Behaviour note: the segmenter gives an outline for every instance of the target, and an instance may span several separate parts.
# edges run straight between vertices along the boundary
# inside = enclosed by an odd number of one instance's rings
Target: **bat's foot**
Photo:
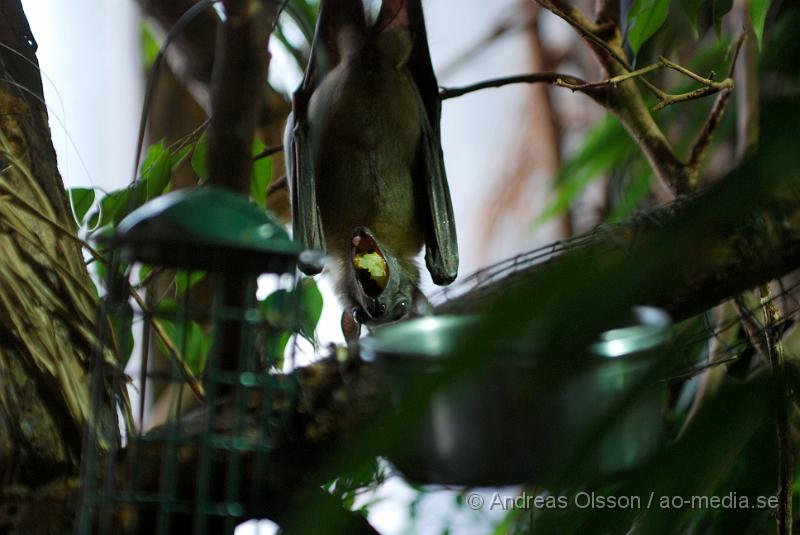
[[[355,309],[349,313],[345,310],[342,314],[341,319],[341,326],[343,334],[348,346],[351,346],[359,340],[361,332],[361,323],[356,319],[357,313]]]

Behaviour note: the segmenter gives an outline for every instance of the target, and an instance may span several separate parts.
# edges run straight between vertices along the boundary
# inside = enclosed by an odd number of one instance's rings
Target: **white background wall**
[[[138,9],[132,0],[23,0],[23,5],[39,48],[37,53],[43,73],[48,77],[43,80],[46,100],[49,106],[50,122],[62,176],[67,187],[92,185],[105,189],[116,189],[131,179],[137,130],[142,98],[142,81],[139,57]]]

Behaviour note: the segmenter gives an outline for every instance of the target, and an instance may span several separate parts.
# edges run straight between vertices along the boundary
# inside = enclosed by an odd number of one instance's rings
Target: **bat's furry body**
[[[412,46],[408,29],[395,29],[373,37],[375,42],[353,43],[338,66],[327,75],[311,98],[308,115],[311,135],[314,141],[318,199],[325,199],[319,206],[326,248],[334,263],[331,267],[340,295],[344,296],[348,310],[356,305],[349,296],[347,274],[351,258],[351,239],[355,228],[367,227],[384,245],[383,255],[394,255],[416,284],[418,276],[413,260],[424,246],[424,229],[420,219],[419,193],[414,176],[422,132],[415,85],[405,66]]]
[[[426,264],[437,284],[447,284],[455,278],[458,261],[454,222],[439,140],[440,104],[436,80],[431,66],[420,0],[385,0],[376,23],[367,25],[361,0],[323,0],[309,66],[302,85],[294,95],[294,110],[287,129],[287,167],[292,194],[294,237],[306,247],[325,250],[331,259],[328,266],[347,312],[351,311],[366,324],[392,321],[411,313],[418,296],[419,271],[413,260],[425,245]],[[355,254],[376,250],[387,263],[388,281],[383,289],[376,289],[353,264]]]

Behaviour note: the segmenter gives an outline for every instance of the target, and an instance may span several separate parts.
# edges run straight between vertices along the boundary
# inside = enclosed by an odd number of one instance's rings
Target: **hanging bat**
[[[327,252],[329,260],[326,266],[333,276],[343,306],[342,327],[348,340],[357,339],[361,324],[374,325],[394,321],[419,312],[426,302],[418,287],[420,270],[413,261],[424,245],[426,265],[436,285],[450,284],[457,276],[458,258],[456,231],[440,141],[441,103],[431,61],[420,0],[384,0],[375,22],[368,22],[362,0],[322,0],[309,64],[301,84],[293,96],[293,111],[286,128],[287,170],[291,192],[294,238],[306,248]],[[300,265],[307,274],[319,273],[321,266]]]

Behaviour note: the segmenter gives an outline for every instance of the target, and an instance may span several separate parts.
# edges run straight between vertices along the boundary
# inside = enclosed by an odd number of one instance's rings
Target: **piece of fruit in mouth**
[[[386,286],[388,279],[388,270],[386,262],[379,252],[362,253],[364,252],[357,252],[353,261],[356,269],[366,271],[370,278],[383,290]]]
[[[361,232],[355,234],[352,239],[352,262],[356,271],[357,279],[364,293],[373,298],[377,298],[387,285],[389,274],[388,266],[380,250],[372,237],[365,233]]]

